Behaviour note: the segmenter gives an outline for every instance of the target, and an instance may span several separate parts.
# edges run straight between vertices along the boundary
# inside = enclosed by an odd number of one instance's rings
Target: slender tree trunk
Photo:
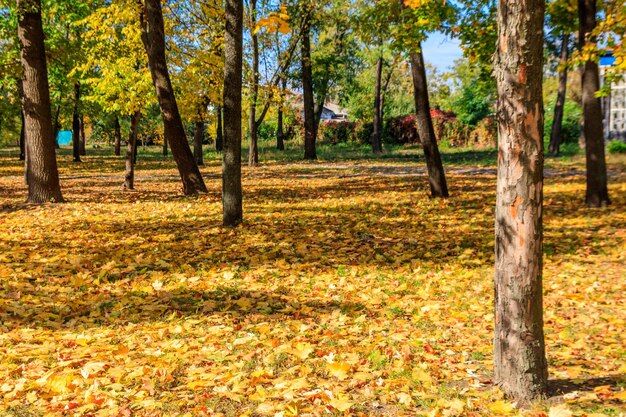
[[[497,109],[499,142],[496,218],[495,319],[494,352],[495,383],[508,395],[516,401],[527,403],[545,396],[547,381],[547,368],[543,330],[542,275],[543,232],[542,219],[543,195],[543,105],[542,99],[544,0],[499,1],[497,20],[499,36],[495,66],[498,95]]]
[[[283,111],[282,106],[279,106],[277,114],[277,131],[276,135],[277,141],[277,150],[284,151],[285,148],[284,143],[284,130]]]
[[[114,124],[114,138],[115,136],[114,155],[116,156],[120,156],[121,154],[121,129],[118,115],[115,115]]]
[[[40,0],[18,0],[17,4],[18,18],[18,35],[21,52],[21,62],[23,73],[23,96],[22,105],[25,121],[25,136],[27,163],[26,173],[28,188],[28,203],[63,202],[59,180],[51,118],[51,113],[44,35],[42,24]]]
[[[200,166],[204,165],[203,158],[203,149],[202,149],[204,134],[204,121],[200,120],[195,122],[194,139],[194,156],[196,160],[196,163]]]
[[[58,136],[60,129],[60,124],[59,120],[60,114],[60,105],[57,105],[56,108],[53,125],[53,134],[54,138],[55,146],[56,149],[60,149],[60,145],[58,141]]]
[[[168,142],[166,137],[164,135],[163,139],[162,154],[162,155],[166,157],[167,157],[169,152],[168,149]]]
[[[560,145],[562,141],[562,128],[564,113],[564,107],[566,99],[568,69],[567,67],[568,55],[569,33],[564,33],[562,38],[561,57],[559,65],[559,82],[557,100],[555,105],[553,122],[551,131],[551,135],[549,148],[549,152],[554,155],[558,155],[560,151]]]
[[[225,59],[224,64],[224,125],[223,162],[223,180],[222,189],[223,211],[223,225],[230,227],[236,226],[243,221],[241,171],[241,135],[242,95],[243,15],[243,0],[226,0],[225,14],[226,18],[226,26],[224,42]]]
[[[221,152],[223,149],[223,135],[222,112],[222,106],[218,106],[217,109],[217,117],[216,140],[216,151]]]
[[[283,151],[285,150],[284,139],[285,141],[284,124],[284,112],[283,108],[285,99],[285,91],[287,86],[287,82],[286,77],[282,77],[281,81],[282,87],[280,94],[280,98],[277,113],[277,149]]]
[[[207,192],[205,184],[194,158],[186,137],[184,128],[177,104],[167,66],[165,51],[165,41],[164,24],[160,0],[145,0],[145,16],[147,20],[147,26],[144,22],[144,27],[142,39],[149,58],[150,69],[160,107],[164,125],[164,135],[170,146],[180,174],[183,185],[183,191],[185,195],[194,195]]]
[[[374,153],[382,153],[382,125],[381,102],[382,81],[383,59],[382,54],[377,61],[376,66],[375,96],[374,103],[374,115],[373,132],[371,138],[372,149]]]
[[[77,81],[74,86],[74,104],[72,122],[72,142],[73,154],[74,162],[81,162],[80,153],[80,118],[79,113],[80,91],[80,85]]]
[[[20,149],[19,160],[24,162],[25,158],[25,120],[23,107],[21,103],[22,103],[24,95],[23,86],[23,81],[20,77],[17,81],[18,93],[20,101],[20,116],[21,122],[20,139],[19,143]]]
[[[304,115],[304,124],[305,132],[304,145],[305,149],[304,158],[309,160],[313,160],[317,159],[316,150],[315,107],[314,102],[313,87],[312,64],[311,57],[310,34],[310,16],[305,16],[306,21],[303,27],[303,33],[301,49],[302,61],[302,75],[303,93]]]
[[[80,155],[82,156],[86,156],[86,136],[84,119],[84,115],[82,113],[80,116]]]
[[[249,141],[248,162],[249,166],[253,167],[258,166],[258,126],[256,119],[256,111],[258,99],[259,83],[259,46],[258,37],[253,29],[251,37],[252,43],[252,81],[250,102],[249,109]],[[253,28],[256,24],[256,0],[249,0],[250,16]]]
[[[414,89],[414,95],[416,108],[417,128],[422,144],[427,167],[432,197],[440,197],[445,198],[449,196],[445,175],[434,131],[430,110],[427,80],[423,57],[421,50],[421,45],[417,45],[421,52],[415,52],[411,54],[411,66]]]
[[[25,122],[24,113],[25,112],[21,111],[21,122],[20,139],[19,146],[20,144],[20,149],[19,160],[21,161],[25,161],[26,157],[25,156]]]
[[[583,111],[587,174],[586,203],[588,207],[604,207],[611,203],[608,195],[607,174],[601,105],[600,99],[594,95],[600,88],[598,63],[593,60],[589,60],[584,63],[582,78]],[[596,26],[596,0],[578,0],[579,22],[579,38],[583,49],[585,45],[597,43],[597,39],[592,33]]]
[[[124,190],[134,190],[134,169],[136,158],[137,142],[139,121],[141,114],[138,110],[131,117],[131,124],[129,136],[126,153],[126,167],[124,185]]]

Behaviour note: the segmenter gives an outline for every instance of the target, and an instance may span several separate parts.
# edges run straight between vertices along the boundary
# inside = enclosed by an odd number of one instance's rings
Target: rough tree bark
[[[495,243],[495,315],[494,360],[495,382],[507,395],[523,404],[545,396],[547,382],[547,365],[545,351],[543,326],[542,281],[543,228],[542,223],[543,191],[543,104],[542,97],[544,0],[498,1],[498,40],[495,64],[495,73],[498,94],[497,109],[499,140]]]
[[[24,114],[26,153],[28,162],[26,172],[28,188],[28,203],[63,202],[59,180],[55,149],[55,139],[53,135],[46,57],[42,24],[40,0],[18,0],[17,4],[18,18],[18,35],[21,52],[21,62],[23,73],[23,93],[22,106]]]
[[[375,153],[382,153],[382,125],[381,102],[382,81],[383,63],[383,59],[382,55],[378,59],[376,65],[375,97],[374,100],[374,112],[373,131],[371,138],[372,151]]]
[[[196,163],[200,166],[204,165],[203,158],[203,152],[202,147],[204,135],[204,120],[199,120],[195,122],[194,137],[194,156],[196,160]]]
[[[586,179],[586,206],[599,208],[611,204],[608,193],[607,174],[601,105],[600,99],[594,95],[600,88],[598,63],[591,59],[584,63],[582,74],[582,85],[583,111],[587,174]],[[582,49],[597,42],[596,38],[592,33],[596,26],[596,0],[578,0],[579,26],[579,38]]]
[[[239,225],[243,220],[241,172],[241,135],[242,93],[243,29],[243,0],[226,0],[225,13],[226,21],[224,43],[224,126],[222,196],[223,204],[223,226],[233,227]]]
[[[549,152],[554,155],[558,155],[560,151],[560,145],[562,142],[562,128],[564,113],[564,107],[566,99],[567,85],[568,70],[567,66],[568,56],[569,33],[564,33],[562,37],[561,56],[559,64],[559,82],[557,98],[554,111],[554,115],[551,132],[549,148]]]
[[[75,162],[81,162],[80,153],[80,118],[79,113],[80,91],[80,85],[77,81],[74,85],[74,104],[72,120],[72,138],[73,160]]]
[[[417,129],[422,144],[427,167],[432,197],[447,198],[449,195],[444,171],[440,153],[437,144],[430,111],[426,73],[421,47],[418,43],[419,52],[415,52],[411,54],[411,69],[414,88],[414,96],[416,109]]]
[[[134,190],[134,166],[136,162],[137,142],[139,121],[141,116],[141,112],[137,111],[131,116],[131,124],[128,142],[126,152],[126,165],[125,178],[123,188],[126,190]]]
[[[147,52],[152,79],[156,90],[164,125],[164,135],[170,146],[183,184],[183,191],[185,195],[194,195],[207,192],[205,184],[188,143],[169,74],[166,61],[164,23],[160,0],[145,0],[145,17],[147,21],[143,25],[142,40]]]
[[[114,124],[114,138],[115,142],[114,147],[114,155],[116,156],[120,156],[121,154],[121,129],[118,115],[115,115]]]
[[[249,114],[249,140],[248,161],[248,165],[252,167],[258,166],[258,126],[256,116],[256,111],[258,99],[259,85],[259,45],[258,36],[253,30],[251,35],[252,47],[252,82],[250,95]],[[250,16],[253,28],[256,24],[256,0],[249,0]]]
[[[305,149],[304,158],[310,160],[317,160],[316,149],[315,108],[313,90],[313,83],[311,55],[310,34],[311,27],[309,15],[305,16],[306,21],[303,25],[303,32],[301,48],[302,68],[303,99],[304,111],[304,124],[305,132],[304,145]]]
[[[217,109],[217,117],[216,140],[216,150],[220,153],[223,149],[223,134],[222,111],[222,106],[218,106]]]

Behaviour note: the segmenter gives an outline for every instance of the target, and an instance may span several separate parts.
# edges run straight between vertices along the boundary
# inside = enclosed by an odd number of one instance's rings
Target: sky
[[[462,51],[460,47],[460,43],[458,39],[452,39],[439,32],[436,32],[429,35],[427,40],[421,44],[425,61],[437,67],[442,72],[444,72],[450,68],[455,60],[462,57]]]

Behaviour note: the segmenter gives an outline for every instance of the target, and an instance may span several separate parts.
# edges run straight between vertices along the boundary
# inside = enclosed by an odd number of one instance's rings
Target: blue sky
[[[429,35],[428,39],[424,42],[422,44],[423,53],[425,61],[434,65],[442,72],[443,72],[450,68],[455,60],[462,57],[462,51],[460,47],[460,43],[458,39],[452,39],[439,32],[436,32]]]

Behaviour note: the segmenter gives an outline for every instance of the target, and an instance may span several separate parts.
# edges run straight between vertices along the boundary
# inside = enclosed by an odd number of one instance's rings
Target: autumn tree
[[[185,195],[194,195],[207,192],[206,187],[188,143],[168,70],[165,52],[165,37],[163,17],[160,0],[145,0],[145,4],[142,14],[142,40],[148,56],[150,70],[161,110],[164,126],[164,135],[171,148],[183,185],[183,191]]]
[[[430,109],[426,71],[423,54],[421,47],[421,41],[425,39],[425,34],[435,22],[443,23],[450,19],[454,11],[445,2],[433,1],[427,2],[411,0],[406,0],[407,6],[404,11],[404,24],[401,28],[402,32],[400,38],[412,42],[413,47],[409,52],[416,110],[417,128],[424,152],[432,197],[438,197],[445,198],[449,196],[446,178],[434,130]]]
[[[550,30],[548,38],[559,39],[560,46],[558,68],[558,88],[557,99],[555,104],[553,121],[550,135],[549,152],[555,156],[559,153],[562,140],[562,129],[567,90],[567,86],[569,59],[569,54],[571,35],[574,31],[574,26],[576,22],[576,5],[574,0],[554,0],[548,4],[547,9],[548,21]]]
[[[223,105],[224,123],[222,195],[223,209],[223,226],[235,226],[243,222],[241,171],[242,81],[243,59],[243,0],[226,0],[225,12],[226,20],[224,44],[224,93]]]
[[[52,133],[49,86],[47,76],[46,52],[44,42],[40,0],[18,0],[17,4],[18,16],[18,33],[21,50],[21,59],[23,74],[23,106],[25,130],[26,156],[28,161],[26,167],[26,175],[28,187],[28,203],[63,202],[60,186],[55,151],[55,140]]]
[[[499,139],[496,217],[495,325],[494,352],[495,383],[509,396],[523,403],[538,399],[545,395],[547,382],[547,365],[545,351],[543,326],[542,277],[543,230],[542,221],[543,189],[543,113],[542,90],[543,68],[543,31],[545,4],[543,0],[499,1],[497,14],[498,26],[498,40],[495,61],[495,74],[498,93],[497,112]]]
[[[580,53],[583,61],[582,76],[582,91],[585,146],[587,171],[586,204],[590,207],[603,207],[610,204],[607,181],[607,172],[605,156],[605,149],[601,103],[597,94],[600,90],[599,69],[596,58],[597,54],[596,19],[596,0],[578,0],[579,32]]]

